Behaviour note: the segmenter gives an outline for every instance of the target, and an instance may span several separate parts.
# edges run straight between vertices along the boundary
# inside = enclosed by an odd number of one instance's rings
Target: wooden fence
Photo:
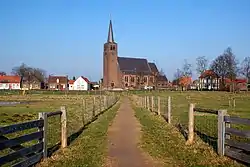
[[[201,113],[205,113],[214,115],[217,120],[216,130],[217,132],[217,150],[218,154],[222,156],[224,155],[234,159],[238,160],[247,164],[250,164],[250,143],[245,142],[241,142],[234,140],[230,137],[231,135],[238,136],[242,137],[246,139],[250,139],[250,130],[242,130],[230,127],[233,124],[246,125],[250,126],[250,119],[235,117],[229,116],[226,110],[216,110],[200,108],[196,108],[194,104],[190,104],[189,108],[188,117],[188,129],[182,130],[186,132],[183,133],[187,133],[187,144],[193,144],[195,131],[195,119],[196,114]],[[171,112],[175,112],[171,110],[171,97],[169,96],[167,102],[167,111],[161,111],[161,103],[160,101],[164,98],[157,96],[159,97],[151,96],[138,96],[134,95],[133,98],[136,103],[136,105],[149,110],[163,116],[163,117],[167,119],[168,123],[171,123]],[[202,114],[198,115],[202,117]],[[234,104],[235,106],[235,101]]]
[[[21,123],[0,127],[0,152],[8,148],[7,152],[4,156],[0,156],[0,166],[5,164],[9,164],[15,167],[22,166],[28,166],[33,165],[40,161],[42,158],[46,158],[48,155],[48,119],[51,117],[60,115],[61,121],[61,137],[60,141],[61,145],[61,149],[67,147],[67,115],[66,109],[63,105],[59,111],[51,112],[43,112],[39,113],[38,120],[35,120],[27,122]],[[108,98],[104,97],[104,106],[103,111],[107,109],[113,105],[118,101],[118,97],[112,97]],[[17,132],[22,132],[23,135],[16,137],[12,138],[7,136]],[[32,142],[32,146],[30,143],[27,147],[22,145],[27,142]],[[93,109],[93,117],[96,117],[95,112]],[[33,132],[29,133],[27,131],[33,129]]]
[[[218,154],[222,156],[224,155],[229,157],[240,161],[245,163],[250,164],[250,143],[248,142],[242,142],[235,140],[231,138],[231,135],[242,137],[246,139],[250,139],[250,130],[241,130],[237,128],[232,128],[231,126],[232,124],[245,125],[250,126],[250,119],[243,118],[230,116],[227,114],[227,110],[216,110],[197,108],[194,107],[194,104],[190,104],[189,115],[188,137],[188,141],[187,141],[189,144],[193,143],[194,137],[194,129],[195,121],[194,123],[195,112],[201,112],[206,113],[213,114],[217,115],[217,150]]]
[[[67,146],[67,136],[66,121],[67,123],[66,116],[66,112],[65,107],[61,107],[60,111],[44,113],[39,113],[39,119],[37,120],[6,126],[0,128],[0,150],[9,149],[14,150],[4,156],[0,157],[0,165],[2,165],[10,162],[19,160],[20,161],[11,166],[29,166],[34,164],[40,161],[43,157],[47,157],[47,144],[48,136],[47,138],[48,117],[59,115],[61,116],[61,125],[62,129],[61,134],[61,142],[63,148]],[[24,130],[34,129],[35,127],[38,131],[34,132],[13,138],[4,137],[5,135],[17,132],[26,131]],[[34,141],[37,140],[36,144],[26,147],[22,146],[23,143]]]
[[[144,108],[148,109],[150,111],[162,116],[166,119],[168,123],[171,123],[171,99],[170,95],[167,99],[167,109],[166,111],[162,110],[161,105],[161,101],[164,100],[162,97],[158,96],[159,97],[151,96],[147,96],[141,97],[143,96],[133,96],[134,101],[136,101],[136,105],[137,105]]]

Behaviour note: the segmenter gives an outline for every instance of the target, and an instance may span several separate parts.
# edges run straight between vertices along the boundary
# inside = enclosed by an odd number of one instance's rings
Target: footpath
[[[160,167],[161,165],[156,162],[138,146],[140,141],[140,124],[134,116],[134,112],[132,108],[131,103],[128,98],[124,98],[119,109],[115,118],[112,124],[108,130],[108,156],[106,166],[107,167]]]

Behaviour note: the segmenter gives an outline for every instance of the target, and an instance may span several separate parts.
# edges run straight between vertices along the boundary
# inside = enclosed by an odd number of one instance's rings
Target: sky
[[[177,68],[182,68],[185,59],[193,65],[193,76],[196,77],[195,65],[197,56],[206,56],[210,62],[223,52],[227,47],[231,47],[235,55],[240,61],[245,57],[250,56],[249,50],[250,48],[250,0],[182,0],[128,0],[124,1],[106,0],[32,0],[0,0],[0,71],[4,71],[10,73],[13,67],[18,66],[23,63],[33,67],[37,67],[46,70],[48,75],[53,75],[84,76],[93,81],[99,80],[102,76],[103,45],[107,39],[109,19],[112,19],[115,40],[118,44],[118,55],[122,57],[134,57],[145,58],[157,64],[158,68],[163,70],[168,78],[172,79]]]

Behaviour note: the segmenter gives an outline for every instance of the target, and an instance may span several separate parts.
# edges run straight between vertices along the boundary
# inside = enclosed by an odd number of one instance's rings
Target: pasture
[[[188,128],[188,115],[189,107],[190,103],[194,103],[196,108],[209,109],[218,110],[223,109],[227,110],[227,114],[231,116],[237,116],[243,118],[250,118],[250,94],[246,92],[239,93],[235,94],[226,92],[203,92],[193,91],[173,92],[171,91],[159,92],[145,92],[141,93],[137,92],[137,95],[142,96],[160,96],[160,108],[162,116],[167,114],[167,100],[169,95],[171,98],[171,115],[172,123],[176,128],[180,130],[184,137],[187,137],[184,130]],[[210,150],[203,147],[197,147],[201,142],[207,144],[207,147],[212,149],[215,153],[217,150],[218,126],[217,128],[218,122],[216,114],[203,113],[195,112],[194,120],[195,140],[194,147],[196,147],[196,152],[200,153],[204,152],[208,156],[214,157],[215,156],[207,151]],[[230,139],[240,142],[244,142],[249,143],[250,141],[249,139],[232,135]],[[236,128],[242,130],[250,130],[249,126],[240,125],[236,125],[232,124],[230,128]],[[229,162],[226,161],[223,162],[219,159],[217,159],[215,163],[221,163],[225,165]],[[164,134],[170,134],[170,132],[165,132],[161,131]],[[158,104],[157,98],[155,98],[155,104]],[[156,139],[159,135],[157,133]]]
[[[60,110],[60,106],[65,106],[67,113],[67,129],[68,143],[72,142],[80,135],[84,128],[89,124],[103,111],[114,102],[115,99],[110,96],[98,95],[68,95],[38,94],[18,95],[12,94],[14,95],[4,95],[0,96],[0,126],[9,125],[38,119],[38,112],[52,112]],[[48,143],[47,143],[49,150],[48,149],[49,156],[60,147],[59,143],[61,138],[61,127],[60,116],[56,115],[48,118],[48,130],[47,134],[48,138]],[[5,135],[5,137],[11,138],[15,137],[36,131],[36,129],[31,129],[23,131],[12,134]],[[5,155],[13,151],[10,149],[6,149],[0,152],[0,156]],[[30,141],[32,142],[27,142],[21,145],[23,146],[29,146],[36,143],[36,141]],[[7,104],[10,102],[10,105]]]

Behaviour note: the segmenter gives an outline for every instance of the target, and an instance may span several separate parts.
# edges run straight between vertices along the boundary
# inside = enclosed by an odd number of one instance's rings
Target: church
[[[167,87],[168,81],[165,75],[160,74],[157,67],[155,63],[150,62],[149,63],[147,59],[143,58],[119,57],[118,54],[118,45],[115,41],[114,38],[112,25],[112,21],[110,19],[107,42],[104,44],[103,61],[103,89],[110,89],[119,88],[126,89],[124,88],[131,89],[142,89],[146,87],[158,88],[159,87]]]

